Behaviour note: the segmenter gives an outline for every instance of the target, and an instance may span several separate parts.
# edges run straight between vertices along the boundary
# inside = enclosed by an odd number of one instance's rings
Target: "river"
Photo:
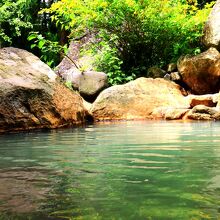
[[[191,122],[149,121],[133,121],[128,122],[103,123],[72,128],[47,131],[34,131],[0,135],[0,220],[47,219],[81,219],[142,220],[150,219],[154,220],[167,219],[220,219],[220,122]]]

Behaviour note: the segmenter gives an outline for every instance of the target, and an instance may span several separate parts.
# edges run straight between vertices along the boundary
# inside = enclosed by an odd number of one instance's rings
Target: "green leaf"
[[[35,44],[31,44],[30,48],[32,49],[38,45]]]
[[[28,36],[27,40],[30,41],[37,38],[37,35],[36,34],[32,34]]]
[[[39,41],[38,44],[38,48],[41,49],[42,49],[43,45],[44,47],[45,41]]]

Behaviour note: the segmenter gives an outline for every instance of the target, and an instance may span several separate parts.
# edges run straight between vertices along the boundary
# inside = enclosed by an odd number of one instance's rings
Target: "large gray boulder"
[[[179,59],[178,64],[178,70],[182,78],[182,81],[191,89],[192,93],[201,95],[202,94],[214,93],[218,93],[220,88],[220,54],[215,48],[211,48],[206,51],[198,55],[192,57],[190,56],[186,56]]]
[[[39,60],[40,59],[28,52],[20,49],[10,47],[0,49],[0,132],[19,130],[26,130],[36,128],[55,128],[84,122],[85,114],[85,110],[83,106],[83,100],[77,93],[73,92],[61,84],[55,73],[45,64]]]
[[[104,72],[88,71],[82,73],[79,80],[79,92],[82,97],[86,100],[90,102],[93,102],[97,97],[102,90],[108,86],[108,81],[107,76]]]
[[[88,44],[94,41],[95,39],[94,35],[90,34],[88,34],[84,36],[76,41],[71,41],[68,50],[68,54],[67,54],[56,68],[56,71],[61,75],[68,71],[68,70],[73,69],[76,71],[81,68],[86,71],[94,70],[93,69],[93,64],[94,60],[93,56],[90,55],[92,54],[85,54],[81,53],[81,49],[87,45]]]
[[[108,79],[106,73],[94,71],[94,67],[93,65],[94,61],[94,57],[90,54],[85,54],[81,53],[81,49],[91,42],[96,40],[93,34],[88,34],[81,38],[80,40],[71,42],[69,47],[68,54],[61,62],[56,68],[56,72],[68,83],[71,83],[73,88],[79,91],[81,96],[85,99],[90,102],[94,101],[100,92],[108,86]]]
[[[88,71],[81,72],[73,68],[63,73],[62,78],[64,78],[66,82],[70,82],[73,88],[73,89],[79,91],[80,94],[85,100],[89,102],[93,102],[97,97],[101,91],[108,87],[108,80],[107,76],[104,72]]]
[[[214,47],[220,50],[220,0],[217,0],[214,6],[204,27],[204,32],[203,41],[204,45],[208,48],[210,47]]]

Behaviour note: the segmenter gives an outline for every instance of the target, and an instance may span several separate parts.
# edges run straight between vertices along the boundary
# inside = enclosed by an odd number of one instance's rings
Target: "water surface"
[[[91,125],[69,129],[0,135],[0,220],[11,219],[101,219],[129,220],[150,219],[156,220],[161,219],[220,219],[220,123],[216,122],[187,123],[179,122],[162,122],[149,121],[145,122],[127,122]]]

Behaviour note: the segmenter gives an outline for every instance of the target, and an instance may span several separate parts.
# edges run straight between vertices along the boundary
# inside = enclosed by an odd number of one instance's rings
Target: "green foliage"
[[[23,29],[30,29],[33,27],[31,23],[28,19],[28,17],[25,13],[25,10],[30,7],[29,6],[30,1],[24,0],[19,0],[15,1],[11,0],[3,0],[0,4],[0,47],[4,45],[10,45],[12,42],[13,37],[17,37],[22,35],[21,34]]]
[[[38,13],[40,9],[48,7],[55,1],[53,0],[44,1],[42,0],[2,0],[0,3],[0,47],[9,46],[19,47],[30,51],[38,56],[49,65],[52,67],[56,66],[60,61],[60,48],[58,45],[59,38],[61,38],[59,30],[52,24],[50,19],[46,13],[39,15]],[[29,34],[32,31],[40,33],[37,38],[37,34],[28,38]],[[37,44],[32,41],[26,39],[34,39],[32,40],[38,41]],[[64,43],[62,41],[62,46]]]
[[[37,32],[33,32],[28,36],[28,40],[32,42],[31,47],[31,49],[36,48],[38,48],[41,52],[41,56],[40,58],[52,68],[55,67],[58,62],[59,59],[58,54],[67,54],[67,49],[68,51],[67,45],[61,46],[58,41],[54,41],[47,39]]]
[[[66,81],[65,84],[66,87],[73,91],[73,86],[71,81]]]
[[[93,51],[97,54],[97,48],[100,51],[97,56],[97,69],[106,71],[110,78],[110,84],[122,83],[132,79],[136,76],[140,76],[146,74],[146,69],[151,66],[156,65],[160,67],[170,62],[175,62],[180,55],[188,53],[193,54],[199,53],[201,49],[200,41],[203,25],[206,20],[211,8],[212,4],[206,5],[202,10],[198,6],[197,1],[194,0],[189,3],[183,0],[142,0],[138,1],[134,0],[61,0],[51,5],[51,9],[46,9],[46,12],[52,13],[52,20],[67,30],[72,30],[71,36],[74,38],[79,36],[89,30],[97,33],[97,38],[99,42]]]
[[[183,54],[199,54],[202,50],[200,42],[203,25],[207,18],[213,3],[205,4],[199,0],[165,0],[63,0],[55,1],[51,0],[43,5],[41,0],[2,0],[0,4],[0,46],[16,45],[24,44],[20,47],[29,48],[25,45],[27,33],[32,30],[39,33],[32,33],[28,38],[31,43],[31,51],[40,56],[42,60],[52,67],[56,66],[59,61],[61,52],[66,48],[59,45],[62,31],[70,32],[70,38],[75,39],[90,31],[97,34],[97,39],[92,47],[92,52],[96,61],[95,63],[97,70],[104,71],[109,75],[110,84],[124,83],[139,76],[146,75],[147,69],[152,66],[156,66],[161,67],[170,62],[174,62]],[[55,24],[59,30],[52,28],[51,21]],[[48,20],[46,13],[50,13],[52,17]],[[40,8],[44,8],[38,16],[37,13]],[[52,3],[51,8],[46,8]]]
[[[108,43],[106,41],[102,41],[96,44],[94,48],[93,49],[93,53],[95,53],[95,64],[97,71],[103,71],[107,73],[109,80],[110,85],[121,84],[127,82],[134,79],[136,75],[132,74],[131,76],[126,76],[126,75],[122,70],[122,66],[123,62],[118,56],[118,52],[116,48],[111,48],[109,42],[113,42],[117,45],[118,42],[116,34],[115,36],[112,36],[112,37]]]

